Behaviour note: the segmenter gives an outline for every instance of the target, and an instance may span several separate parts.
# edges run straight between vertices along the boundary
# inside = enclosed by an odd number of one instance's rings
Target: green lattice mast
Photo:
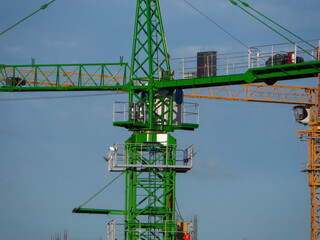
[[[132,88],[129,92],[129,121],[113,123],[117,126],[123,126],[134,132],[125,145],[125,152],[128,157],[125,164],[126,177],[125,224],[125,239],[176,239],[175,208],[175,197],[176,171],[180,169],[176,164],[177,156],[177,147],[176,140],[166,132],[174,130],[174,119],[173,112],[174,106],[173,91],[158,92],[153,82],[163,79],[172,80],[166,43],[158,0],[138,0],[137,4],[134,33],[130,79],[130,84]],[[190,157],[194,154],[190,152]],[[133,167],[140,165],[142,167]]]
[[[177,172],[186,172],[192,168],[193,146],[181,148],[176,141],[168,132],[172,132],[176,129],[193,130],[198,127],[198,124],[186,124],[182,122],[182,92],[174,89],[158,90],[156,82],[174,80],[170,69],[167,49],[158,0],[138,0],[136,14],[130,75],[129,82],[126,86],[129,96],[127,107],[127,118],[122,121],[114,121],[114,126],[124,127],[133,132],[130,138],[123,144],[116,144],[110,148],[108,160],[109,164],[109,171],[124,172],[126,177],[125,194],[125,211],[117,210],[86,209],[79,207],[73,212],[82,213],[123,214],[125,218],[123,235],[125,240],[148,239],[160,239],[173,240],[177,238],[177,232],[175,218],[175,189]],[[110,239],[115,239],[116,231],[116,222],[110,222],[108,228]]]

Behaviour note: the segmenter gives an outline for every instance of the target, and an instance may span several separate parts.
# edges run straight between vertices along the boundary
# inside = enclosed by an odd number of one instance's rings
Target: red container
[[[185,236],[184,234],[184,240],[191,240],[191,235],[190,234],[186,234]]]
[[[288,63],[291,64],[295,63],[295,56],[294,52],[288,52]]]

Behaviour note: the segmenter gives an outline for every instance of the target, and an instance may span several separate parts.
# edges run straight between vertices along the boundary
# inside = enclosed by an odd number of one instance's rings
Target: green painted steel
[[[114,121],[114,126],[124,127],[133,132],[131,136],[125,143],[125,156],[129,165],[144,164],[153,166],[141,170],[129,166],[123,169],[125,177],[125,197],[124,210],[96,209],[79,207],[74,209],[73,213],[103,214],[122,215],[125,219],[123,224],[124,240],[144,239],[157,240],[161,239],[172,240],[176,239],[175,204],[176,174],[183,171],[174,168],[177,160],[177,141],[168,133],[177,130],[193,130],[199,127],[197,123],[176,122],[178,109],[174,97],[178,89],[182,89],[263,82],[273,84],[277,81],[313,77],[320,73],[320,61],[248,69],[245,73],[222,76],[175,80],[171,71],[159,4],[159,0],[137,0],[137,4],[134,31],[131,65],[123,62],[121,57],[119,63],[81,64],[29,65],[0,65],[0,91],[5,92],[40,91],[128,91],[128,118],[123,121]]]
[[[53,0],[51,1],[50,2],[43,5],[37,10],[32,13],[15,24],[5,30],[1,32],[0,31],[0,36],[2,35],[13,28],[21,23],[31,17],[37,13],[42,10],[44,10],[51,4],[57,0]]]
[[[203,78],[196,78],[171,80],[165,79],[157,80],[147,84],[143,85],[140,80],[134,79],[129,80],[127,76],[128,71],[130,70],[127,63],[80,64],[34,65],[0,65],[0,92],[51,91],[107,91],[129,91],[129,101],[131,102],[135,100],[139,102],[151,101],[151,97],[143,99],[138,95],[143,91],[150,92],[153,97],[153,103],[155,100],[163,102],[164,99],[156,95],[158,90],[167,89],[175,89],[179,88],[184,89],[191,88],[208,87],[264,82],[268,84],[272,84],[277,81],[290,80],[314,77],[320,72],[320,61],[311,61],[311,62],[256,68],[251,68],[242,74],[234,74]],[[16,86],[6,86],[6,77],[21,78],[17,82]],[[26,85],[21,84],[23,80],[26,80]],[[167,94],[168,98],[173,94]],[[147,77],[140,79],[149,79]]]
[[[167,133],[179,129],[187,129],[192,130],[198,127],[198,124],[181,124],[173,125],[173,91],[158,91],[155,82],[165,76],[168,80],[172,80],[163,28],[158,0],[137,0],[137,5],[132,56],[129,82],[123,82],[110,86],[94,86],[102,89],[115,87],[119,90],[129,91],[129,116],[132,111],[132,106],[137,106],[144,109],[143,121],[131,119],[121,122],[114,122],[115,126],[125,127],[134,132],[125,144],[125,153],[129,164],[134,165],[138,163],[153,165],[160,163],[165,164],[161,167],[148,168],[138,171],[133,167],[128,167],[124,170],[126,179],[125,194],[125,206],[124,211],[76,208],[73,212],[78,213],[101,214],[115,214],[124,215],[124,239],[132,240],[139,239],[161,239],[172,240],[176,239],[175,202],[176,169],[164,167],[166,165],[176,165],[176,140]],[[166,138],[165,142],[159,142],[158,135]],[[78,89],[82,88],[81,81],[78,81]],[[79,72],[78,80],[82,79]],[[166,109],[160,112],[158,108]]]
[[[198,124],[186,123],[182,123],[178,125],[168,125],[170,126],[162,125],[155,125],[153,129],[155,131],[173,132],[176,130],[188,130],[192,131],[198,128],[199,126]],[[132,131],[145,131],[150,130],[147,124],[145,123],[136,122],[132,121],[125,121],[123,122],[114,122],[113,124],[114,126],[123,127],[131,130]]]
[[[67,64],[45,65],[0,65],[0,91],[57,91],[106,90],[110,90],[115,91],[125,89],[124,86],[128,85],[127,73],[129,68],[127,63],[120,62],[120,63],[81,64]],[[8,79],[11,77],[17,81],[13,84],[8,84]]]
[[[126,179],[125,234],[125,239],[176,239],[175,211],[175,187],[176,171],[172,169],[149,168],[144,171],[137,172],[134,168],[128,168],[126,174]],[[134,165],[138,164],[142,161],[146,164],[157,164],[160,162],[165,162],[169,165],[175,165],[176,153],[176,140],[168,134],[166,134],[167,142],[160,144],[157,139],[158,134],[153,132],[148,133],[133,133],[131,137],[126,141],[126,152],[128,156],[129,163]]]
[[[96,209],[86,208],[82,208],[78,207],[80,208],[74,208],[72,212],[74,213],[78,213],[93,214],[99,214],[116,215],[123,215],[126,213],[122,210],[118,210],[102,209]]]
[[[297,38],[302,41],[308,45],[313,49],[316,49],[316,47],[312,45],[298,36],[282,26],[266,16],[253,8],[247,3],[240,0],[239,1],[241,4],[242,2],[242,5],[250,9],[267,20],[279,27],[283,30]],[[269,28],[277,34],[282,37],[286,40],[294,45],[295,45],[295,43],[275,29],[268,24],[263,21],[254,15],[237,4],[237,2],[230,0],[230,2],[234,5],[238,7],[257,20]],[[298,45],[296,46],[313,59],[316,59],[316,57]]]
[[[164,100],[159,98],[154,85],[155,81],[165,76],[169,79],[172,79],[169,62],[169,58],[160,11],[159,0],[137,0],[137,4],[135,22],[133,43],[130,78],[130,84],[129,88],[135,87],[136,91],[129,93],[129,104],[134,103],[138,103],[145,104],[146,110],[148,117],[147,121],[149,130],[156,130],[156,120],[154,115],[155,105],[157,101],[164,103]],[[144,97],[139,96],[138,88],[141,88],[140,92],[145,91],[146,93]]]
[[[278,81],[299,79],[306,78],[316,77],[319,72],[320,74],[320,61],[313,61],[311,62],[300,63],[294,64],[289,64],[269,67],[253,68],[248,69],[245,74],[238,74],[201,78],[197,78],[177,80],[167,81],[159,81],[155,83],[156,87],[160,89],[165,88],[171,88],[175,89],[179,88],[184,89],[191,88],[210,87],[227,85],[231,85],[251,83],[255,83],[264,82],[271,85]]]
[[[140,161],[151,165],[160,160],[166,160],[169,165],[175,165],[175,147],[168,148],[158,142],[157,137],[158,131],[162,131],[162,134],[168,131],[173,131],[172,117],[173,113],[172,108],[173,101],[172,92],[167,91],[160,94],[155,86],[155,82],[162,78],[166,77],[167,79],[172,80],[166,43],[158,0],[137,0],[131,66],[129,90],[129,106],[128,113],[132,113],[133,106],[142,109],[143,118],[138,121],[132,121],[132,119],[122,122],[115,122],[114,125],[125,127],[132,131],[140,131],[134,133],[126,142],[126,152],[130,164],[135,164]],[[163,169],[155,168],[149,168],[144,171],[139,172],[134,168],[128,168],[126,171],[125,228],[125,239],[131,240],[140,239],[161,239],[172,240],[176,239],[175,210],[175,183],[176,173],[174,169],[167,168]],[[168,141],[164,144],[172,144],[176,147],[176,140],[167,134]],[[166,106],[168,110],[161,113],[157,112],[157,108]],[[141,150],[141,144],[143,144],[143,150]]]
[[[166,43],[158,0],[137,0],[137,4],[136,13],[134,33],[132,54],[130,79],[138,79],[140,84],[151,83],[158,78],[162,71],[166,72],[171,79],[171,75],[169,61]]]

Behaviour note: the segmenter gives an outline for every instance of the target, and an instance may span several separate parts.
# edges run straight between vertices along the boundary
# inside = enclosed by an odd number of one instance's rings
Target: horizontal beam
[[[123,92],[124,87],[119,85],[117,86],[72,86],[66,86],[46,87],[4,87],[0,88],[0,92],[45,92],[52,91],[50,92],[59,91],[121,91]]]
[[[93,214],[98,214],[115,215],[124,215],[125,211],[121,210],[117,210],[103,209],[97,209],[81,208],[74,208],[72,212],[72,213],[76,213]]]
[[[299,79],[304,78],[316,77],[319,72],[320,74],[320,61],[316,61],[314,62],[309,62],[293,64],[289,64],[276,66],[257,68],[253,68],[249,69],[243,74],[239,74],[219,76],[198,78],[184,79],[177,80],[159,81],[155,81],[155,84],[159,89],[163,88],[172,89],[184,89],[195,88],[210,87],[228,85],[233,85],[264,82],[268,84],[273,84],[278,81]]]
[[[126,90],[129,79],[126,75],[128,74],[129,68],[127,63],[118,63],[85,64],[33,65],[0,65],[0,91],[4,92],[23,91],[86,91],[107,90],[111,91]]]
[[[279,103],[288,104],[293,104],[318,105],[318,88],[312,87],[304,87],[288,86],[274,85],[270,86],[265,84],[246,84],[238,86],[230,86],[214,87],[184,90],[184,97],[199,98],[222,100],[240,101],[257,102]]]
[[[74,64],[46,65],[14,65],[10,66],[4,65],[0,65],[0,92],[44,91],[135,91],[149,91],[151,86],[147,84],[143,85],[133,78],[134,86],[129,85],[129,78],[126,76],[129,70],[128,64],[124,63],[112,63],[110,64]],[[242,74],[238,74],[187,79],[154,81],[155,91],[163,89],[186,89],[233,85],[264,82],[271,85],[278,81],[315,77],[320,73],[320,61],[313,62],[309,62],[257,68],[251,68]],[[11,87],[10,84],[10,76],[11,78]]]

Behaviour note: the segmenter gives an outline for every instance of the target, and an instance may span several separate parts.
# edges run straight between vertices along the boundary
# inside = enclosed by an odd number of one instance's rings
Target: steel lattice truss
[[[176,174],[190,169],[193,165],[182,168],[177,165],[177,141],[168,133],[177,130],[193,130],[199,127],[198,123],[189,123],[182,121],[177,105],[182,105],[181,90],[253,83],[262,83],[273,84],[278,81],[313,77],[320,73],[320,62],[318,58],[314,61],[280,65],[250,68],[245,73],[204,77],[195,76],[188,79],[174,79],[169,63],[169,59],[158,0],[137,0],[131,67],[120,59],[119,63],[86,64],[26,65],[0,65],[0,91],[8,92],[13,91],[78,91],[99,90],[122,91],[128,92],[127,118],[122,121],[115,121],[113,125],[126,128],[134,134],[124,143],[125,147],[126,165],[116,169],[123,172],[126,178],[124,210],[76,208],[75,213],[111,214],[124,216],[123,231],[125,240],[147,239],[154,240],[176,240],[177,226],[175,222],[175,204]],[[225,90],[217,91],[210,89],[209,94],[212,98],[223,99],[274,102],[306,102],[311,108],[312,117],[310,123],[313,127],[307,133],[310,149],[308,168],[311,191],[311,218],[312,222],[311,231],[313,240],[320,238],[320,210],[319,206],[320,166],[319,158],[320,134],[318,120],[318,108],[316,91],[304,92],[300,89],[286,91],[282,88],[274,88],[270,92],[266,87],[262,88],[257,87],[253,91],[249,86],[244,95],[240,96],[241,92],[234,92],[228,87],[224,97],[219,94]],[[194,92],[188,96],[200,97],[203,90]],[[115,240],[115,236],[111,234],[111,240]],[[112,156],[107,160],[112,162]],[[184,160],[189,161],[188,155]]]
[[[143,81],[148,81],[153,78],[159,78],[160,71],[162,71],[170,69],[168,58],[166,42],[165,40],[162,21],[160,12],[160,8],[158,0],[138,0],[137,4],[133,48],[132,53],[131,74],[131,78],[136,78],[140,80],[143,85]],[[144,78],[137,78],[137,76],[147,76],[148,79]]]

